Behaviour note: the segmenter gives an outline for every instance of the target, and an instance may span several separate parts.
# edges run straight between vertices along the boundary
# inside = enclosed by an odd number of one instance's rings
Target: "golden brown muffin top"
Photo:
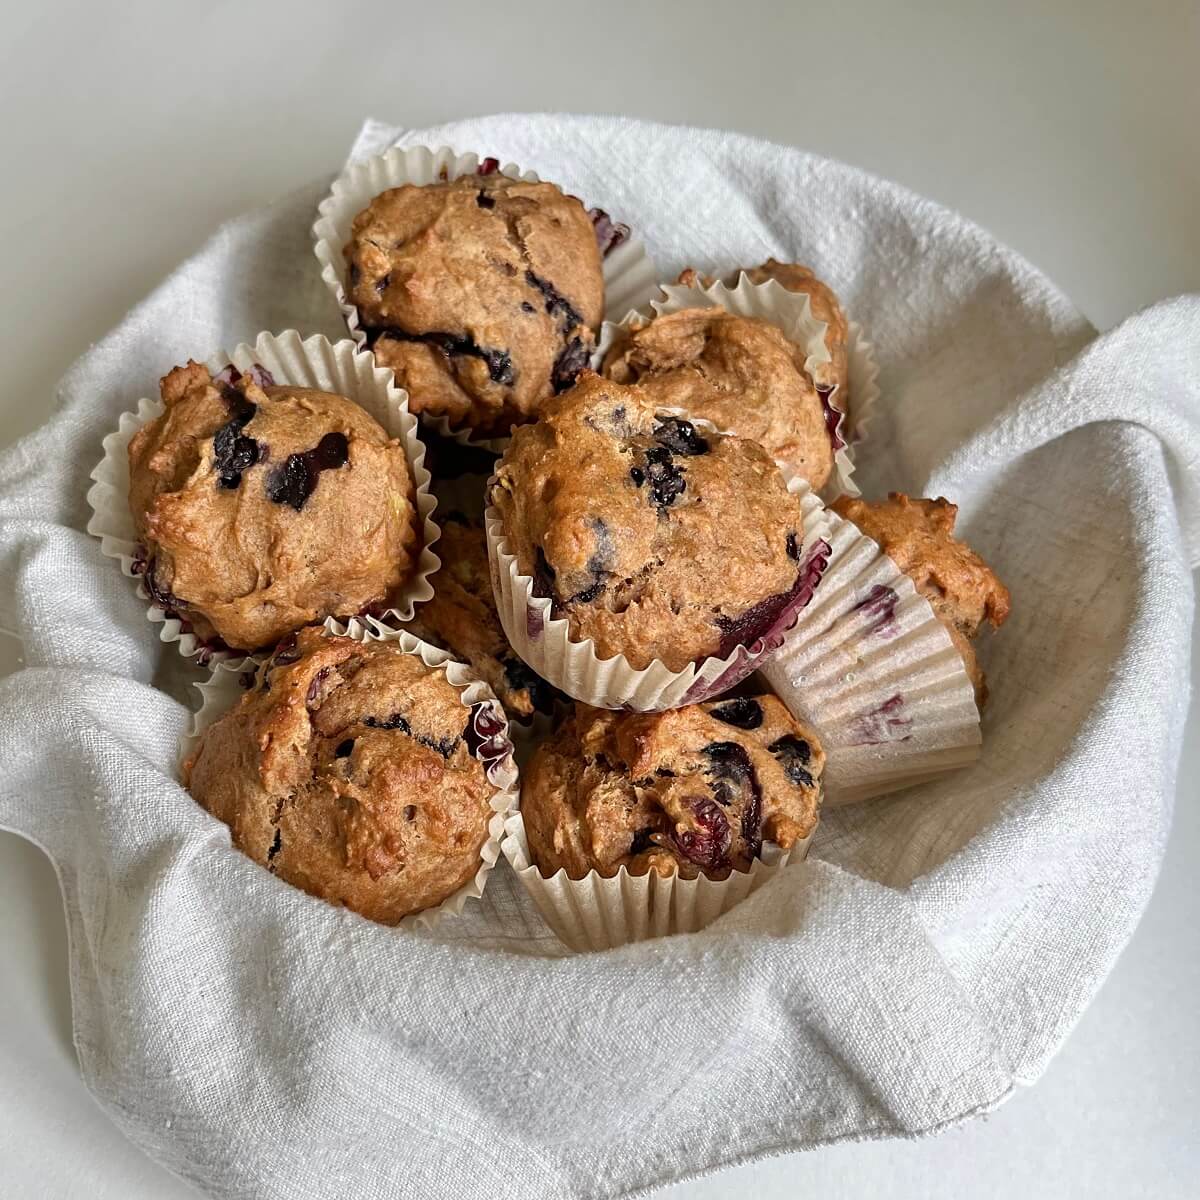
[[[777,698],[767,695],[720,700],[653,714],[619,713],[577,705],[574,718],[537,750],[526,771],[522,810],[531,853],[542,874],[548,877],[562,869],[575,880],[593,870],[610,877],[624,866],[633,874],[727,877],[731,871],[747,871],[766,839],[788,849],[811,834],[817,822],[825,755],[814,733],[796,721]]]
[[[636,670],[659,658],[673,671],[712,655],[724,657],[771,631],[801,586],[802,521],[799,500],[788,492],[781,473],[761,446],[746,439],[699,431],[688,422],[659,412],[653,399],[637,386],[625,387],[587,372],[573,389],[550,404],[537,424],[517,429],[497,471],[490,499],[499,511],[508,546],[522,573],[533,577],[535,594],[554,599],[554,614],[568,619],[574,639],[592,638],[601,659],[623,654]]]
[[[129,444],[130,510],[147,558],[147,581],[154,598],[187,621],[202,638],[219,638],[229,647],[251,650],[270,645],[289,632],[328,615],[353,615],[372,605],[385,604],[414,574],[422,543],[413,482],[403,446],[360,406],[341,395],[276,385],[260,369],[214,380],[204,366],[191,362],[170,372],[161,382],[164,413],[138,431]]]
[[[493,787],[478,756],[477,714],[465,706],[442,668],[431,668],[393,643],[359,642],[310,628],[280,646],[236,706],[206,730],[184,776],[195,799],[230,827],[235,845],[276,875],[310,893],[387,924],[441,902],[475,876],[488,831]]]
[[[348,295],[379,361],[395,370],[398,383],[408,390],[413,411],[447,417],[452,427],[491,436],[506,433],[511,425],[534,419],[546,399],[569,386],[589,359],[603,309],[603,276],[595,229],[581,202],[549,182],[523,182],[492,172],[421,186],[407,185],[380,193],[355,219],[344,253],[348,266]]]
[[[720,429],[757,441],[774,458],[804,477],[815,490],[824,485],[833,468],[833,448],[820,398],[804,369],[805,354],[769,322],[732,314],[719,307],[690,308],[657,317],[637,329],[623,331],[605,359],[603,373],[619,383],[637,383],[663,408],[681,409],[689,416],[710,421]]]

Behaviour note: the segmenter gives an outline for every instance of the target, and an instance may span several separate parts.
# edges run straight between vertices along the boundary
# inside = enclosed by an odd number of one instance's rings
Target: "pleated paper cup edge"
[[[231,363],[240,369],[275,353],[297,353],[309,369],[318,370],[321,356],[334,359],[356,385],[339,391],[336,377],[324,389],[348,395],[382,425],[390,437],[401,440],[413,482],[415,504],[421,525],[422,545],[415,573],[383,616],[363,618],[373,626],[388,628],[413,618],[416,605],[433,597],[432,578],[442,563],[434,549],[441,531],[433,517],[437,504],[416,417],[409,411],[407,393],[396,385],[391,372],[378,366],[371,356],[346,339],[332,343],[321,334],[303,338],[294,328],[277,334],[262,330],[253,343],[239,343],[232,352],[218,352],[204,363],[213,374]],[[154,605],[139,572],[132,570],[139,551],[136,532],[128,506],[128,445],[137,431],[165,411],[161,399],[141,397],[135,410],[120,414],[116,428],[102,438],[103,455],[89,475],[94,482],[86,494],[91,513],[85,529],[100,541],[102,554],[119,562],[123,574],[136,581],[138,597],[148,601],[147,620],[160,627],[159,638],[164,644],[175,644],[181,656],[203,666],[214,664],[225,670],[240,671],[248,661],[261,661],[265,652],[246,654],[238,651],[211,649],[194,634],[183,630],[183,620]],[[360,367],[367,387],[359,388]]]
[[[770,860],[756,857],[748,872],[734,872],[724,880],[713,880],[701,874],[690,880],[674,874],[663,878],[654,873],[633,876],[623,864],[610,878],[593,871],[581,879],[572,880],[562,868],[548,879],[542,875],[532,858],[522,815],[519,810],[506,817],[501,851],[529,896],[559,940],[574,952],[600,951],[659,936],[698,932],[729,912],[790,864],[799,864],[806,858],[817,828],[817,821],[808,835],[786,850],[772,843],[763,843]],[[575,915],[599,894],[604,913],[596,912],[594,924],[603,926],[606,935],[593,938],[583,928],[581,937],[577,935]],[[704,919],[694,913],[703,892],[703,899],[719,898],[719,906]],[[652,916],[666,928],[647,930],[648,921]],[[632,899],[632,894],[645,892],[644,903]],[[669,921],[661,922],[662,908],[669,909]],[[681,918],[680,909],[693,913],[691,919]]]
[[[360,323],[356,307],[348,302],[342,249],[350,237],[353,218],[383,191],[410,183],[423,184],[435,182],[444,167],[450,180],[475,172],[484,155],[442,147],[416,146],[393,146],[374,156],[350,163],[338,176],[318,207],[318,216],[311,230],[322,279],[339,307],[351,338],[365,350],[367,336]],[[641,239],[633,233],[602,255],[605,293],[605,320],[610,316],[609,292],[617,291],[621,298],[615,302],[624,310],[647,302],[658,290],[658,272]],[[502,454],[509,438],[473,438],[469,429],[452,429],[448,418],[440,414],[420,414],[420,420],[440,435],[461,444]],[[540,175],[510,162],[499,166],[498,173],[528,182],[540,182]],[[589,215],[600,209],[586,208]]]
[[[488,503],[483,513],[496,605],[506,637],[528,666],[569,697],[598,708],[630,708],[642,712],[660,711],[708,699],[727,691],[770,659],[778,650],[769,646],[753,654],[742,645],[723,658],[709,657],[699,664],[691,663],[679,671],[671,671],[658,659],[643,668],[634,669],[622,653],[601,659],[591,638],[573,639],[567,619],[550,617],[551,600],[533,595],[533,578],[520,573],[516,556],[509,551],[499,510]],[[801,552],[802,566],[828,530],[827,510],[801,476],[785,476],[788,491],[799,498],[804,536]],[[553,638],[557,657],[580,676],[580,683],[570,681],[547,660],[546,648]],[[705,683],[715,688],[730,672],[744,667],[740,674],[719,689],[692,694],[697,685]],[[537,612],[542,632],[536,638],[529,633],[528,614]],[[696,426],[713,429],[709,422],[697,420]],[[804,621],[804,605],[798,611],[797,622]],[[819,591],[819,578],[812,591]]]
[[[981,716],[967,669],[950,636],[925,596],[880,546],[849,521],[830,510],[829,525],[834,551],[820,585],[826,590],[808,617],[785,635],[783,646],[760,671],[772,690],[798,719],[815,728],[826,753],[825,786],[826,802],[829,807],[871,799],[914,784],[912,776],[926,759],[922,783],[976,760],[982,740]],[[946,662],[933,676],[945,681],[936,688],[950,703],[933,709],[928,684],[921,688],[926,713],[938,711],[938,721],[921,728],[922,743],[913,744],[912,737],[877,743],[838,744],[838,730],[851,722],[881,715],[881,706],[892,701],[884,692],[902,695],[893,678],[875,693],[864,691],[857,699],[858,713],[832,719],[802,702],[804,679],[793,682],[787,670],[803,649],[807,661],[816,657],[815,647],[826,647],[823,654],[832,659],[839,651],[849,639],[844,635],[857,632],[862,640],[872,636],[865,617],[860,628],[845,623],[865,600],[853,583],[867,574],[877,576],[885,564],[890,576],[887,585],[896,596],[896,607],[922,613],[919,623],[903,635],[906,640],[917,641],[917,631],[930,648],[907,672],[912,677],[936,657]],[[896,746],[894,769],[877,762],[871,770],[860,768],[858,777],[844,778],[844,751],[875,744]],[[849,588],[857,603],[830,615],[826,610],[831,596]],[[858,556],[853,549],[865,546],[872,550],[867,565],[845,570]],[[946,740],[928,747],[932,731],[948,731]],[[895,656],[876,654],[870,661],[895,665]],[[846,791],[871,790],[849,802],[840,798]],[[825,687],[814,683],[809,695]],[[950,752],[962,749],[962,761]],[[868,593],[875,581],[862,587]],[[844,698],[844,688],[835,693]]]
[[[460,699],[467,712],[477,702],[488,702],[504,725],[501,736],[510,749],[492,768],[484,767],[486,777],[495,789],[488,803],[493,811],[488,823],[488,835],[480,850],[480,866],[473,878],[436,906],[404,917],[392,928],[431,928],[444,919],[459,916],[468,900],[481,898],[490,874],[500,859],[506,819],[517,810],[520,778],[507,714],[489,686],[453,655],[403,630],[371,628],[354,618],[340,628],[326,626],[326,633],[362,641],[398,642],[405,653],[416,654],[428,668],[445,666],[447,680],[459,690]],[[231,709],[245,692],[236,672],[214,668],[207,679],[192,684],[201,695],[201,706],[193,715],[187,734],[181,740],[176,761],[181,780],[183,764],[197,749],[203,732]],[[319,903],[330,903],[318,897],[311,897]],[[256,670],[262,663],[247,663]]]

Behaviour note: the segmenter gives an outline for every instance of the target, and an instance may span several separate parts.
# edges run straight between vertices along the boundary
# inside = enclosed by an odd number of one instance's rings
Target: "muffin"
[[[434,598],[420,605],[414,620],[405,627],[415,635],[452,653],[455,657],[470,664],[476,675],[489,684],[511,718],[528,722],[536,712],[550,713],[559,692],[535,673],[516,655],[505,636],[496,610],[483,525],[453,511],[443,519],[438,549],[443,565],[432,579]]]
[[[577,880],[594,871],[608,878],[624,866],[630,873],[725,879],[732,871],[747,871],[767,839],[788,850],[813,832],[817,822],[825,755],[814,733],[796,721],[777,698],[767,695],[714,701],[652,714],[619,713],[577,705],[574,717],[536,751],[526,771],[522,811],[530,853],[542,876],[549,878],[560,870]]]
[[[546,399],[570,387],[591,356],[603,307],[603,277],[596,231],[582,203],[551,183],[519,181],[493,171],[422,186],[406,185],[380,193],[353,221],[351,236],[343,250],[348,270],[348,297],[379,363],[393,368],[398,383],[408,390],[412,411],[446,419],[450,427],[484,436],[505,435],[512,425],[535,419]]]
[[[423,543],[413,480],[403,448],[365,410],[341,395],[277,385],[260,367],[243,376],[231,367],[214,380],[204,366],[191,362],[170,372],[160,383],[165,412],[136,432],[129,445],[129,504],[138,539],[144,549],[144,577],[154,601],[189,623],[200,639],[247,651],[272,645],[286,634],[329,615],[348,616],[386,602],[414,576]]]
[[[834,291],[806,267],[797,263],[784,263],[770,258],[760,266],[743,269],[751,283],[761,284],[774,280],[791,292],[808,295],[813,316],[826,324],[825,342],[831,361],[819,368],[815,382],[820,392],[827,395],[837,388],[839,410],[850,413],[850,393],[847,352],[849,334],[847,319]],[[681,273],[679,282],[687,286],[709,286],[714,280],[710,277],[703,277],[692,268]]]
[[[637,383],[662,408],[677,409],[762,445],[772,457],[804,477],[815,490],[823,486],[834,467],[834,451],[822,401],[804,368],[806,355],[775,326],[764,320],[736,315],[717,307],[700,307],[658,316],[639,328],[624,331],[606,357],[602,373],[619,383]]]
[[[316,896],[386,924],[441,903],[477,875],[492,813],[493,789],[480,756],[490,753],[485,739],[503,728],[489,703],[467,708],[442,667],[431,668],[393,642],[360,642],[309,628],[284,642],[234,708],[208,728],[183,772],[193,798],[230,828],[234,845],[278,877]]]
[[[990,567],[968,546],[952,536],[958,507],[944,499],[911,499],[903,493],[890,493],[886,501],[869,501],[842,496],[832,506],[835,512],[852,522],[878,545],[914,583],[918,591],[929,600],[936,616],[947,629],[974,686],[980,708],[988,698],[985,677],[977,661],[972,643],[985,619],[996,629],[1006,621],[1010,610],[1010,594]]]
[[[591,639],[601,660],[621,654],[636,671],[659,659],[672,672],[712,656],[723,657],[776,631],[803,586],[801,508],[765,449],[748,439],[699,431],[686,420],[660,413],[653,397],[637,386],[624,386],[588,372],[572,390],[549,404],[537,424],[519,428],[497,468],[490,494],[504,538],[521,574],[532,577],[534,594],[553,600],[552,615],[567,619],[572,640]]]

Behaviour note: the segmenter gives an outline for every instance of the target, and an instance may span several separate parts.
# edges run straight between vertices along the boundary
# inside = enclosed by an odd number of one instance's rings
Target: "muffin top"
[[[490,496],[500,515],[504,536],[522,574],[533,576],[535,594],[553,599],[553,615],[567,618],[573,639],[591,638],[601,659],[623,654],[635,670],[661,659],[672,672],[710,656],[724,657],[775,630],[801,586],[802,510],[766,450],[744,438],[700,432],[687,421],[658,412],[654,399],[637,386],[622,386],[588,372],[572,390],[549,404],[537,424],[517,429],[497,470]]]
[[[526,771],[521,808],[533,860],[546,878],[562,869],[575,880],[593,870],[610,877],[623,865],[633,874],[727,877],[731,871],[747,871],[766,839],[788,849],[813,832],[817,822],[825,755],[814,733],[796,721],[774,695],[720,700],[652,714],[620,713],[577,705],[574,717],[537,749]]]
[[[716,307],[686,309],[657,317],[640,328],[626,331],[613,346],[602,367],[605,375],[620,383],[638,383],[661,408],[680,409],[723,430],[759,442],[771,456],[804,477],[815,490],[824,485],[833,468],[833,448],[821,399],[804,369],[805,354],[775,326],[766,321],[736,315]]]
[[[443,565],[431,580],[435,597],[420,605],[408,629],[418,636],[451,652],[454,656],[470,664],[476,675],[488,683],[512,718],[527,720],[536,712],[551,712],[558,691],[537,675],[519,658],[507,641],[496,610],[483,525],[454,511],[441,518],[441,537],[437,547]]]
[[[963,659],[981,705],[986,698],[986,683],[969,639],[975,637],[985,619],[995,628],[1003,624],[1010,612],[1010,594],[994,572],[972,548],[952,536],[958,507],[944,499],[913,499],[902,493],[890,493],[887,500],[873,502],[842,496],[832,506],[835,512],[852,522],[877,544],[913,581],[918,591],[929,600],[936,616],[944,623]]]
[[[129,444],[130,510],[147,558],[146,581],[155,600],[188,622],[202,639],[217,638],[233,649],[251,650],[271,645],[289,632],[330,615],[352,615],[387,601],[414,575],[422,542],[413,481],[403,448],[365,410],[341,395],[276,385],[260,367],[243,376],[230,367],[215,381],[204,366],[191,362],[170,372],[160,383],[165,412],[138,431]]]
[[[407,185],[380,193],[355,219],[344,253],[348,266],[348,294],[380,364],[392,367],[415,412],[445,417],[453,429],[469,429],[480,435],[504,435],[512,425],[535,419],[545,399],[569,387],[594,350],[594,331],[603,316],[603,278],[596,232],[581,202],[549,182],[524,182],[489,172],[423,186]]]
[[[312,894],[387,924],[441,902],[476,875],[491,816],[492,787],[479,755],[490,752],[484,739],[501,726],[489,703],[467,708],[441,668],[430,668],[394,643],[358,642],[309,628],[283,643],[236,706],[206,730],[184,774],[193,798],[230,827],[235,846],[280,877]]]

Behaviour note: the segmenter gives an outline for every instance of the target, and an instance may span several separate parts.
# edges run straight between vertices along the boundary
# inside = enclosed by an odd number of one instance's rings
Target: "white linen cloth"
[[[1200,298],[1164,302],[1101,337],[1040,274],[963,219],[897,187],[824,159],[739,136],[604,118],[499,116],[403,134],[369,123],[354,151],[365,155],[393,140],[480,150],[534,169],[637,227],[664,273],[798,257],[832,282],[877,349],[884,399],[858,473],[867,495],[894,487],[959,500],[962,529],[1013,589],[1013,619],[981,651],[992,688],[982,761],[972,769],[902,796],[828,814],[806,869],[792,869],[703,933],[566,958],[502,863],[465,919],[427,935],[385,929],[304,896],[231,849],[226,829],[194,804],[173,776],[198,672],[158,643],[132,586],[85,532],[87,480],[105,433],[174,364],[285,327],[340,336],[339,312],[319,279],[308,233],[327,180],[226,226],[66,374],[51,421],[0,458],[0,621],[25,637],[27,669],[0,683],[0,823],[38,842],[57,865],[69,923],[76,1044],[85,1081],[107,1112],[145,1152],[216,1197],[615,1196],[724,1164],[841,1139],[924,1134],[990,1108],[1043,1071],[1127,941],[1149,896],[1167,837],[1183,719],[1192,599],[1189,567],[1200,547]]]

